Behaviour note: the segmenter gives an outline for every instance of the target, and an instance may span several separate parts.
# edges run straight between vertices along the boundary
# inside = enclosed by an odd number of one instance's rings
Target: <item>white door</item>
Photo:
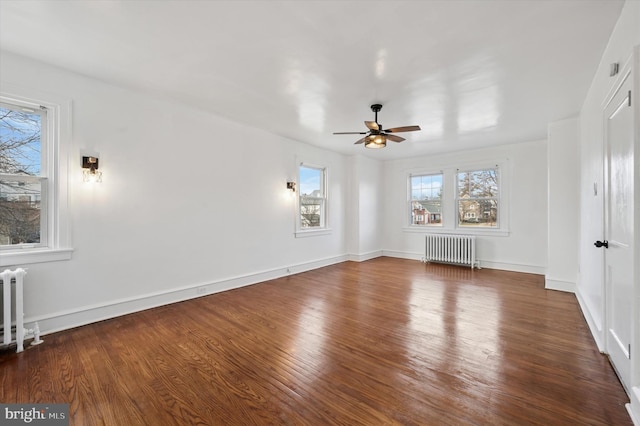
[[[625,387],[630,390],[630,354],[632,330],[633,260],[634,171],[633,148],[633,110],[631,106],[631,73],[627,72],[625,79],[605,109],[605,144],[606,150],[605,237],[605,241],[601,242],[605,251],[605,285],[607,309],[607,327],[606,340],[607,352]]]

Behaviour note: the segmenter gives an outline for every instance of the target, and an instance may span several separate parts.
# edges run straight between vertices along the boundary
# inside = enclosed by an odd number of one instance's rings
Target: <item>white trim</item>
[[[546,266],[531,265],[502,262],[495,262],[479,259],[480,266],[483,268],[503,270],[515,272],[528,273],[533,274],[540,275],[544,276],[546,271]]]
[[[494,262],[490,262],[486,260],[478,259],[481,269],[499,269],[504,271],[521,272],[528,274],[544,275],[546,269],[544,266],[530,265],[525,265],[517,263]],[[402,259],[421,260],[424,258],[424,253],[410,253],[393,250],[382,250],[382,256],[395,257]]]
[[[416,225],[402,228],[402,232],[415,233],[427,233],[444,234],[467,235],[499,237],[509,237],[509,230],[494,230],[471,227],[472,228],[444,228],[440,226],[425,226]]]
[[[332,229],[330,228],[303,228],[302,230],[298,230],[294,233],[296,238],[302,238],[311,237],[315,236],[328,235],[332,233]]]
[[[379,257],[383,256],[383,251],[381,250],[376,250],[367,253],[357,254],[349,254],[348,256],[348,260],[351,261],[357,262],[361,262],[373,259]]]
[[[632,387],[630,394],[629,392],[630,403],[624,405],[627,410],[628,414],[629,414],[634,425],[640,426],[640,387]]]
[[[592,312],[589,308],[589,305],[586,300],[582,295],[580,286],[578,286],[575,293],[579,305],[583,316],[589,328],[598,349],[601,353],[605,353],[604,336],[604,331],[602,321],[600,321],[601,327],[598,326],[598,321],[593,317]]]
[[[494,269],[534,274],[539,275],[544,275],[546,268],[543,266],[519,264],[500,262],[494,262],[478,259],[479,264],[482,269]],[[424,257],[424,253],[411,253],[392,250],[382,250],[382,256],[385,256],[399,258],[414,260],[422,260]]]
[[[212,282],[198,283],[176,288],[92,305],[26,318],[24,323],[38,322],[42,334],[48,334],[140,311],[200,297],[250,285],[335,264],[341,263],[348,260],[346,255],[341,255],[308,262],[228,278]]]
[[[73,250],[72,248],[69,222],[70,214],[68,200],[68,183],[69,179],[68,162],[72,133],[72,122],[71,118],[72,106],[71,99],[55,94],[13,84],[6,81],[0,81],[0,99],[6,103],[36,107],[45,106],[47,110],[47,148],[46,164],[41,165],[46,174],[48,181],[47,188],[43,190],[47,197],[47,248],[41,247],[3,250],[0,265],[9,265],[37,263],[70,259]]]
[[[545,279],[545,288],[547,289],[560,291],[572,293],[576,293],[576,283],[568,281],[555,279],[551,278],[547,276]]]
[[[328,167],[314,164],[296,159],[297,187],[298,194],[296,198],[295,209],[295,232],[294,234],[296,238],[330,234],[332,231],[330,227],[329,218]],[[301,211],[302,185],[300,173],[301,167],[317,170],[321,172],[321,177],[320,188],[322,193],[322,197],[304,197],[311,199],[317,199],[321,201],[321,226],[316,228],[303,228],[301,221]]]
[[[1,251],[0,262],[0,267],[7,267],[25,265],[29,264],[50,262],[59,261],[70,260],[74,249],[56,249],[36,248],[34,249],[26,248],[20,250],[6,251]]]
[[[424,257],[424,253],[412,253],[404,252],[393,250],[382,250],[382,256],[383,256],[406,259],[413,260],[421,261]]]
[[[508,194],[506,181],[505,177],[506,173],[504,172],[506,161],[504,163],[498,162],[490,166],[488,161],[485,166],[480,165],[471,167],[458,168],[454,171],[454,192],[453,203],[455,220],[453,221],[454,229],[459,230],[480,229],[487,232],[492,230],[497,233],[504,232],[508,227],[508,198],[504,194]],[[495,170],[497,175],[498,185],[498,197],[482,197],[485,199],[496,199],[498,204],[497,219],[497,223],[495,227],[491,228],[484,228],[467,227],[460,225],[457,215],[460,201],[469,201],[478,199],[481,197],[471,198],[464,200],[459,198],[458,186],[459,182],[458,177],[459,173],[468,173],[487,170]]]
[[[472,235],[481,235],[503,237],[509,236],[510,216],[510,181],[511,175],[509,158],[503,157],[496,160],[486,160],[469,162],[453,163],[448,162],[440,167],[430,168],[415,168],[405,169],[406,194],[407,193],[403,216],[405,217],[404,221],[403,232],[425,232]],[[457,201],[457,173],[463,171],[485,170],[488,169],[496,169],[498,173],[499,190],[498,203],[498,226],[493,228],[471,227],[459,226],[457,215],[458,210]],[[411,176],[435,175],[442,174],[443,178],[441,209],[442,221],[441,225],[410,225],[411,217],[410,213],[411,205]],[[424,227],[429,229],[420,229]]]

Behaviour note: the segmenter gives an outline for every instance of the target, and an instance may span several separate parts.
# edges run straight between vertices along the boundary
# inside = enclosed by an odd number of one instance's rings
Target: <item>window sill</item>
[[[50,262],[59,261],[70,260],[74,249],[45,249],[29,249],[0,251],[0,267]]]
[[[404,227],[402,232],[413,233],[425,233],[440,234],[463,235],[488,236],[501,237],[508,237],[510,233],[508,230],[501,229],[489,230],[491,229],[455,228],[456,229],[437,227],[430,227],[426,226],[424,227],[412,226],[410,227]]]
[[[309,230],[299,230],[295,232],[295,237],[298,238],[312,237],[313,236],[328,235],[332,233],[332,229],[328,228],[321,228],[323,229]]]

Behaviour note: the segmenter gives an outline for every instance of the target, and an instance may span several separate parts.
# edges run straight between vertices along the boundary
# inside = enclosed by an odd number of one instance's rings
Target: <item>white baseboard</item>
[[[545,288],[548,289],[566,292],[575,293],[576,291],[576,283],[568,281],[553,279],[545,276]]]
[[[630,398],[630,403],[626,404],[625,406],[629,414],[634,425],[640,426],[640,387],[633,387],[629,396]]]
[[[389,250],[383,250],[382,253],[383,256],[398,258],[414,260],[422,260],[424,257],[424,253],[411,253]]]
[[[545,267],[530,265],[496,262],[491,262],[482,260],[478,260],[481,268],[504,270],[515,272],[529,273],[541,275],[544,275],[546,271]],[[412,253],[389,250],[383,250],[381,255],[385,256],[415,260],[422,260],[424,257],[424,253]]]
[[[295,265],[233,277],[212,282],[199,283],[124,299],[120,299],[44,315],[24,318],[26,327],[37,321],[42,335],[48,334],[144,310],[208,295],[254,284],[261,282],[340,263],[348,260],[360,262],[383,256],[421,261],[424,255],[420,253],[411,253],[389,250],[380,250],[361,254],[341,255]],[[481,266],[492,269],[501,269],[519,272],[538,273],[537,267],[519,265],[490,263],[481,261]]]
[[[38,321],[42,335],[64,330],[148,309],[183,301],[254,284],[261,282],[344,262],[348,260],[346,255],[337,256],[280,268],[224,279],[218,281],[194,284],[159,292],[97,304],[35,317],[25,318],[25,325]]]
[[[530,273],[530,274],[545,275],[546,271],[546,267],[533,265],[520,264],[501,262],[493,262],[479,259],[480,267],[490,269],[504,270],[513,272]]]
[[[578,301],[579,306],[598,348],[598,350],[603,354],[605,350],[604,343],[604,331],[602,325],[602,321],[598,321],[594,316],[593,313],[588,304],[582,295],[579,287],[577,287],[575,294]]]
[[[349,261],[361,262],[373,259],[379,257],[383,256],[383,254],[382,250],[377,250],[371,252],[360,254],[351,254],[347,256]]]

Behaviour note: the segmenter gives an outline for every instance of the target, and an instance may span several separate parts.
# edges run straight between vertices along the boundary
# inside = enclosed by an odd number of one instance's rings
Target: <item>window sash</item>
[[[443,227],[443,201],[444,173],[425,173],[423,174],[413,174],[409,175],[409,199],[407,208],[409,215],[409,220],[410,226],[416,226]],[[422,184],[422,178],[433,178],[439,176],[440,184],[439,193],[441,197],[423,198],[413,196],[417,193],[422,194],[426,192],[433,194],[433,191],[437,189],[437,186],[433,186],[433,180],[427,189],[414,187],[414,180],[419,177]],[[429,212],[427,204],[439,204],[439,211]]]
[[[28,185],[39,185],[39,199],[34,203],[31,201],[35,206],[29,206],[37,209],[39,218],[39,241],[14,244],[4,244],[4,241],[0,241],[0,251],[5,250],[32,248],[39,248],[48,247],[48,238],[49,234],[48,229],[49,217],[48,198],[48,191],[49,183],[46,177],[0,174],[0,185],[7,185],[8,182],[22,183]],[[24,202],[17,200],[8,200],[14,202]]]
[[[18,111],[26,112],[40,117],[40,154],[39,174],[34,175],[7,173],[0,173],[0,183],[5,182],[13,182],[28,185],[39,185],[40,191],[39,190],[40,198],[38,205],[39,215],[39,242],[12,244],[4,244],[4,241],[0,241],[0,251],[34,248],[48,248],[50,241],[50,232],[52,228],[50,224],[52,218],[51,211],[53,204],[49,197],[53,189],[53,180],[49,178],[53,160],[50,155],[50,140],[48,136],[52,129],[53,122],[48,115],[48,108],[35,104],[14,100],[7,101],[3,100],[0,103],[3,108]]]
[[[325,199],[316,197],[308,197],[300,196],[300,227],[303,229],[316,229],[325,227],[325,216],[324,212],[325,208]]]
[[[312,165],[301,162],[298,169],[298,189],[301,195],[298,198],[296,229],[299,231],[315,231],[327,229],[328,224],[327,221],[327,171],[326,167]],[[308,195],[303,195],[303,168],[317,172],[319,180],[318,187],[313,186],[313,191]]]
[[[501,199],[500,195],[502,190],[500,171],[498,167],[477,168],[466,170],[457,170],[455,175],[456,181],[456,190],[455,205],[457,213],[456,228],[473,228],[480,229],[484,228],[493,229],[500,229],[501,205]],[[466,173],[484,172],[489,171],[493,172],[496,180],[495,185],[496,196],[476,196],[468,195],[464,198],[461,196],[462,188],[460,184],[460,175]],[[463,203],[469,206],[479,206],[472,212],[463,207]],[[492,205],[487,216],[486,206],[482,212],[483,205],[488,203]],[[494,214],[490,213],[494,210]]]

